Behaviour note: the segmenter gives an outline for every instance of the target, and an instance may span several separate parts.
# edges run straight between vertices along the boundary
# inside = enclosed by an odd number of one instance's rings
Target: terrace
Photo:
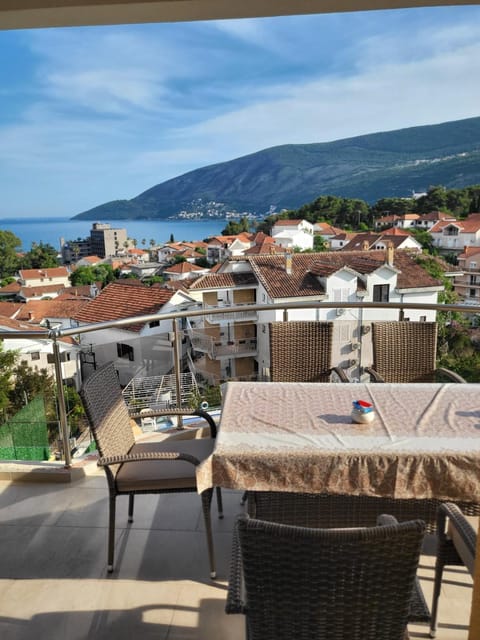
[[[105,559],[107,493],[105,480],[92,459],[75,462],[70,472],[69,452],[65,450],[65,463],[31,466],[16,464],[4,466],[0,478],[2,520],[0,526],[2,557],[0,564],[0,633],[7,640],[39,638],[129,638],[137,634],[142,637],[196,639],[244,638],[243,619],[225,616],[224,609],[231,531],[235,514],[241,510],[239,493],[225,491],[225,519],[214,523],[219,580],[209,581],[199,505],[196,496],[184,496],[181,509],[174,496],[143,497],[133,525],[126,527],[126,505],[119,501],[117,536],[118,571],[112,576],[107,575]],[[12,29],[74,25],[225,18],[420,6],[416,1],[341,0],[333,3],[322,0],[233,2],[188,0],[113,3],[108,0],[85,0],[73,3],[69,0],[19,0],[1,3],[1,28]],[[477,638],[480,620],[477,614],[469,634],[468,623],[472,598],[471,581],[465,571],[447,571],[440,613],[439,640],[463,640]],[[420,577],[427,600],[431,597],[433,556],[424,554],[421,562]],[[426,637],[426,628],[411,626],[411,638]],[[66,430],[66,415],[61,402],[61,428]],[[432,0],[421,5],[452,4],[446,0]],[[68,477],[71,482],[59,484],[56,480]]]
[[[16,462],[1,465],[0,479],[2,519],[0,541],[3,554],[0,563],[0,629],[3,637],[14,640],[31,637],[34,632],[41,637],[129,637],[138,632],[144,637],[169,638],[244,638],[244,621],[241,616],[227,616],[224,612],[232,533],[235,516],[243,511],[240,491],[224,490],[225,518],[219,521],[212,509],[218,580],[209,579],[200,502],[195,494],[150,496],[139,496],[134,523],[127,525],[127,500],[118,499],[116,554],[116,569],[112,576],[106,569],[107,512],[108,493],[103,471],[97,468],[94,454],[72,459],[67,449],[64,462],[31,464]],[[465,569],[446,571],[441,599],[437,639],[468,640],[473,581]],[[426,600],[430,603],[433,583],[434,541],[429,538],[422,556],[419,573]],[[81,327],[77,331],[89,332],[102,327],[152,321],[156,316],[145,317]],[[345,310],[338,321],[366,306],[370,312],[387,305],[338,303],[336,308]],[[355,354],[368,354],[367,343],[372,336],[359,325]],[[429,311],[473,313],[468,307],[427,305]],[[298,313],[299,303],[289,309],[282,305],[268,305],[268,311],[279,313],[286,319],[289,313]],[[410,638],[428,637],[428,627],[410,624]],[[139,440],[165,438],[164,433],[139,432]],[[48,335],[55,355],[58,335],[52,330]],[[176,397],[176,379],[173,375],[168,384],[172,396]],[[182,321],[188,311],[169,315],[173,322]],[[407,313],[412,305],[400,305],[399,313]],[[60,412],[60,425],[67,428],[65,415]],[[339,353],[350,351],[350,342],[339,349]],[[190,311],[194,316],[212,311]],[[257,311],[266,310],[262,305],[255,305]],[[339,331],[350,338],[351,332]]]

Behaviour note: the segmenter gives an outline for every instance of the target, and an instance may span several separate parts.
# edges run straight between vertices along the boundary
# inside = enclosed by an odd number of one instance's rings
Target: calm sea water
[[[176,241],[202,240],[210,235],[218,235],[227,224],[227,220],[215,220],[193,221],[174,220],[152,221],[118,220],[102,220],[101,222],[109,223],[112,228],[126,228],[128,237],[137,239],[139,248],[143,248],[142,239],[146,240],[145,248],[149,248],[151,238],[158,244],[169,241],[171,233]],[[70,241],[88,237],[94,221],[78,220],[73,220],[66,218],[36,218],[14,219],[0,219],[0,230],[7,230],[13,232],[21,241],[22,249],[27,251],[31,249],[32,242],[41,242],[51,244],[55,249],[60,249],[60,238]]]

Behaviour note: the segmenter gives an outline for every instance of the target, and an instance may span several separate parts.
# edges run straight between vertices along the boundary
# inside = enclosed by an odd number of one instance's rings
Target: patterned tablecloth
[[[231,382],[225,385],[220,426],[214,453],[196,469],[199,492],[211,486],[240,489],[381,496],[399,498],[435,498],[447,500],[480,502],[480,384],[334,384],[302,383],[253,383]],[[355,424],[351,418],[352,402],[360,398],[374,404],[375,418],[371,424]]]

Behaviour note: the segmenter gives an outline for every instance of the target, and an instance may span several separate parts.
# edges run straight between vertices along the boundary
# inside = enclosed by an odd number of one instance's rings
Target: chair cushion
[[[117,490],[121,492],[138,491],[159,491],[169,489],[189,489],[196,490],[195,465],[182,460],[156,460],[152,461],[143,461],[126,463],[122,464],[116,476]],[[172,442],[166,441],[154,443],[143,443],[135,444],[131,450],[130,454],[140,454],[146,452],[180,452],[189,454],[200,460],[207,458],[212,452],[215,440],[206,438]]]
[[[449,520],[447,531],[447,535],[452,541],[458,554],[467,568],[471,575],[473,575],[474,569],[475,557],[467,547],[457,529],[456,529]],[[479,516],[464,516],[468,523],[472,527],[474,532],[477,533],[479,525]]]

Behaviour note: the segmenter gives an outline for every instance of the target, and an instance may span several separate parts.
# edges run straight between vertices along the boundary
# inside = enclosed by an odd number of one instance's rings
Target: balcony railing
[[[71,453],[69,445],[69,426],[62,383],[62,365],[58,342],[60,338],[70,336],[78,338],[83,335],[108,329],[120,329],[135,324],[145,324],[159,320],[172,322],[172,330],[167,340],[158,338],[159,357],[151,335],[136,340],[146,341],[147,348],[129,346],[129,353],[140,353],[142,360],[138,363],[125,357],[118,357],[117,344],[90,347],[88,353],[103,357],[91,358],[84,366],[96,367],[107,359],[115,361],[120,374],[131,377],[122,382],[125,386],[133,378],[147,378],[149,370],[155,371],[159,358],[168,351],[168,373],[172,373],[169,384],[170,396],[170,407],[180,397],[185,404],[188,395],[182,375],[189,372],[204,378],[211,384],[216,384],[227,379],[264,379],[268,372],[263,364],[257,360],[255,368],[259,373],[235,370],[236,359],[251,357],[252,361],[260,358],[260,338],[262,350],[267,342],[264,333],[266,323],[274,320],[323,319],[333,320],[338,329],[335,346],[337,359],[333,364],[344,368],[353,381],[361,378],[363,365],[370,364],[368,346],[371,339],[364,327],[374,319],[418,319],[422,316],[427,319],[434,319],[439,312],[453,318],[458,314],[466,314],[470,319],[480,314],[480,308],[467,304],[462,305],[394,303],[306,302],[248,305],[247,313],[244,305],[215,308],[187,310],[165,314],[153,314],[80,326],[73,329],[47,329],[43,331],[16,331],[0,332],[0,339],[8,340],[13,338],[46,339],[51,341],[57,387],[57,394],[59,431],[58,440],[63,446],[63,459],[67,467],[71,465]],[[219,341],[200,330],[188,328],[189,321],[201,322],[205,316],[236,317],[245,313],[258,316],[261,320],[257,327],[257,339],[251,338]],[[209,369],[201,360],[191,357],[190,348],[194,353],[203,352],[209,359],[223,362],[218,370]],[[179,329],[181,321],[187,328],[185,332]],[[188,361],[191,366],[181,365]],[[379,315],[378,310],[386,310]]]

